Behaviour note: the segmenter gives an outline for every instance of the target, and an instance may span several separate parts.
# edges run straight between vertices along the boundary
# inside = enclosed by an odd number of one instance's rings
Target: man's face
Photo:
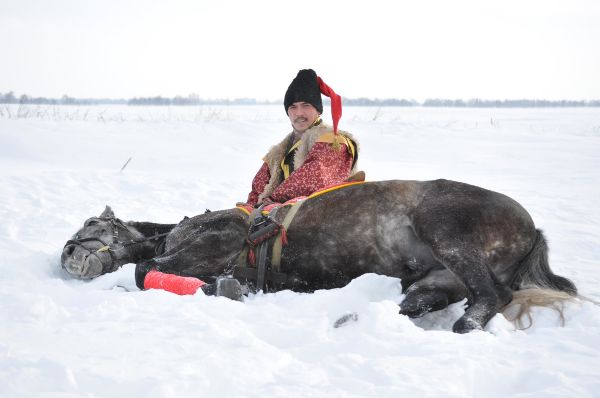
[[[305,102],[294,102],[288,109],[288,116],[290,120],[295,131],[299,132],[303,132],[309,128],[315,121],[319,115],[318,111],[314,106],[309,103]]]

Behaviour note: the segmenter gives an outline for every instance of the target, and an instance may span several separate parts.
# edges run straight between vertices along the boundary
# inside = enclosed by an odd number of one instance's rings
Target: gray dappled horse
[[[332,191],[306,201],[287,229],[288,242],[281,254],[281,272],[287,275],[285,284],[278,287],[301,292],[311,292],[317,289],[341,287],[364,273],[376,273],[400,278],[405,298],[400,304],[400,313],[415,317],[444,308],[467,297],[468,305],[464,315],[453,325],[453,330],[461,333],[483,328],[491,318],[513,299],[513,291],[529,288],[541,288],[576,295],[576,288],[570,280],[553,274],[548,265],[546,241],[524,208],[505,195],[463,183],[445,180],[429,181],[392,181],[370,182]],[[244,249],[249,223],[247,215],[238,208],[207,213],[183,220],[167,235],[165,253],[137,264],[135,275],[137,287],[143,288],[145,275],[152,269],[167,273],[209,279],[227,272],[237,261]]]

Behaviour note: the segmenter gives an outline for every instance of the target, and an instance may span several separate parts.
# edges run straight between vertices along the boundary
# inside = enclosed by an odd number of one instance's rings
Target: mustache
[[[301,122],[305,122],[309,120],[306,117],[300,116],[298,117],[293,120],[295,124],[296,123]]]

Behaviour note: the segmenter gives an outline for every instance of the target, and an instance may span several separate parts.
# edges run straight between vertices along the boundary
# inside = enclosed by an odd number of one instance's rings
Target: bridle
[[[80,238],[76,235],[75,239],[71,239],[66,242],[63,249],[70,245],[78,246],[88,252],[84,257],[82,263],[85,263],[90,255],[95,255],[100,262],[104,267],[104,263],[98,254],[106,251],[110,255],[113,265],[118,259],[115,253],[128,247],[153,240],[158,240],[166,236],[171,232],[156,234],[152,236],[135,239],[131,239],[123,242],[119,242],[119,228],[123,229],[128,232],[131,232],[127,226],[120,219],[113,217],[94,217],[93,220],[97,220],[109,222],[112,228],[112,243],[106,243],[103,239],[96,237],[84,238]],[[90,250],[82,243],[86,242],[100,242],[102,246],[96,250]],[[155,255],[160,254],[163,250],[165,241],[164,240],[155,246]]]

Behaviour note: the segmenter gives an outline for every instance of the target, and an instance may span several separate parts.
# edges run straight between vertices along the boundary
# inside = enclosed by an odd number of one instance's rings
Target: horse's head
[[[136,231],[131,229],[115,216],[110,207],[106,206],[105,210],[97,217],[93,217],[86,220],[83,226],[64,246],[61,258],[61,266],[71,275],[83,279],[90,279],[114,271],[122,265],[132,261],[132,248],[126,247],[123,243],[137,238],[141,235]]]

